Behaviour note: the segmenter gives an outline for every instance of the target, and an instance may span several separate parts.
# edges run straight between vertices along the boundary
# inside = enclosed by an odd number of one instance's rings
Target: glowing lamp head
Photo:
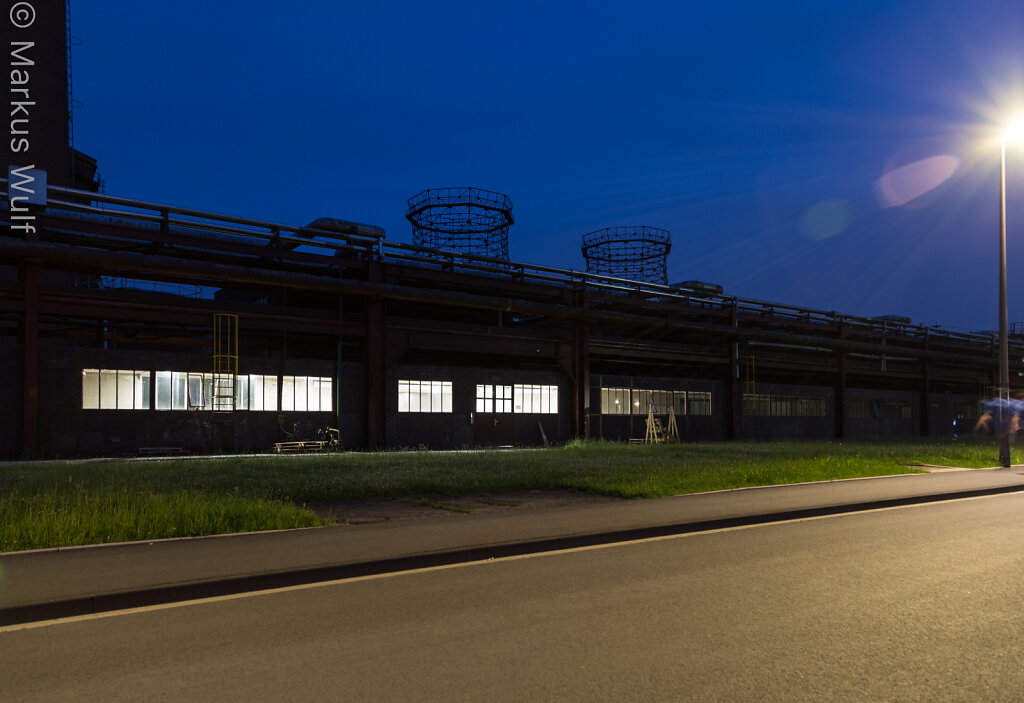
[[[1007,127],[1003,137],[1006,142],[1024,142],[1024,115],[1019,115],[1007,125]]]

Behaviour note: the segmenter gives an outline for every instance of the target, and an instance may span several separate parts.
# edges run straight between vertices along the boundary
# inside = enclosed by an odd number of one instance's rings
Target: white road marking
[[[870,513],[881,512],[1006,496],[1008,494],[996,494],[918,503],[791,519],[645,538],[509,556],[360,576],[196,599],[102,612],[12,625],[0,627],[0,634],[165,610],[334,586],[351,583],[442,571],[452,569],[576,553],[664,541],[771,526],[835,518]]]

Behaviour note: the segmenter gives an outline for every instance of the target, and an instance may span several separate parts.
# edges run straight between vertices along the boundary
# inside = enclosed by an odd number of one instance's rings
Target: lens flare
[[[913,162],[889,171],[876,180],[874,187],[876,196],[883,207],[895,207],[904,205],[924,195],[937,187],[950,178],[960,166],[960,159],[950,155],[939,155]]]
[[[809,207],[800,218],[800,230],[803,236],[812,240],[821,240],[828,239],[840,233],[850,225],[853,219],[851,210],[845,201],[838,200],[826,200]]]

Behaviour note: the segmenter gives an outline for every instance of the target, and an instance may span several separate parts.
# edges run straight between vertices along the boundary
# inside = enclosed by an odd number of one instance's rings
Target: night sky
[[[581,236],[604,226],[645,225],[672,231],[669,281],[695,279],[721,284],[728,294],[855,315],[895,314],[956,330],[996,329],[999,126],[1024,105],[1024,4],[1018,0],[839,0],[694,3],[686,2],[317,2],[72,0],[74,146],[98,159],[107,194],[298,225],[325,215],[384,227],[391,241],[411,242],[405,200],[426,188],[470,185],[507,194],[515,205],[509,247],[512,260],[582,270]],[[1008,147],[1009,320],[1024,321],[1024,145]]]

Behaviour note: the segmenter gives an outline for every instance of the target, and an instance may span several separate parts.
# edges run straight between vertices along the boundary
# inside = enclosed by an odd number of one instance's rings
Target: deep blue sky
[[[509,255],[524,262],[582,270],[581,235],[605,226],[647,225],[672,231],[669,281],[696,279],[722,284],[733,295],[860,315],[896,314],[954,329],[994,329],[997,325],[998,143],[989,140],[1002,113],[1024,104],[1024,4],[1018,0],[837,0],[694,3],[686,2],[309,2],[72,0],[73,68],[75,147],[97,158],[109,194],[292,224],[330,216],[382,226],[391,240],[411,242],[405,199],[426,188],[471,185],[507,194],[515,205]],[[1024,321],[1024,145],[1009,149],[1010,321]]]

